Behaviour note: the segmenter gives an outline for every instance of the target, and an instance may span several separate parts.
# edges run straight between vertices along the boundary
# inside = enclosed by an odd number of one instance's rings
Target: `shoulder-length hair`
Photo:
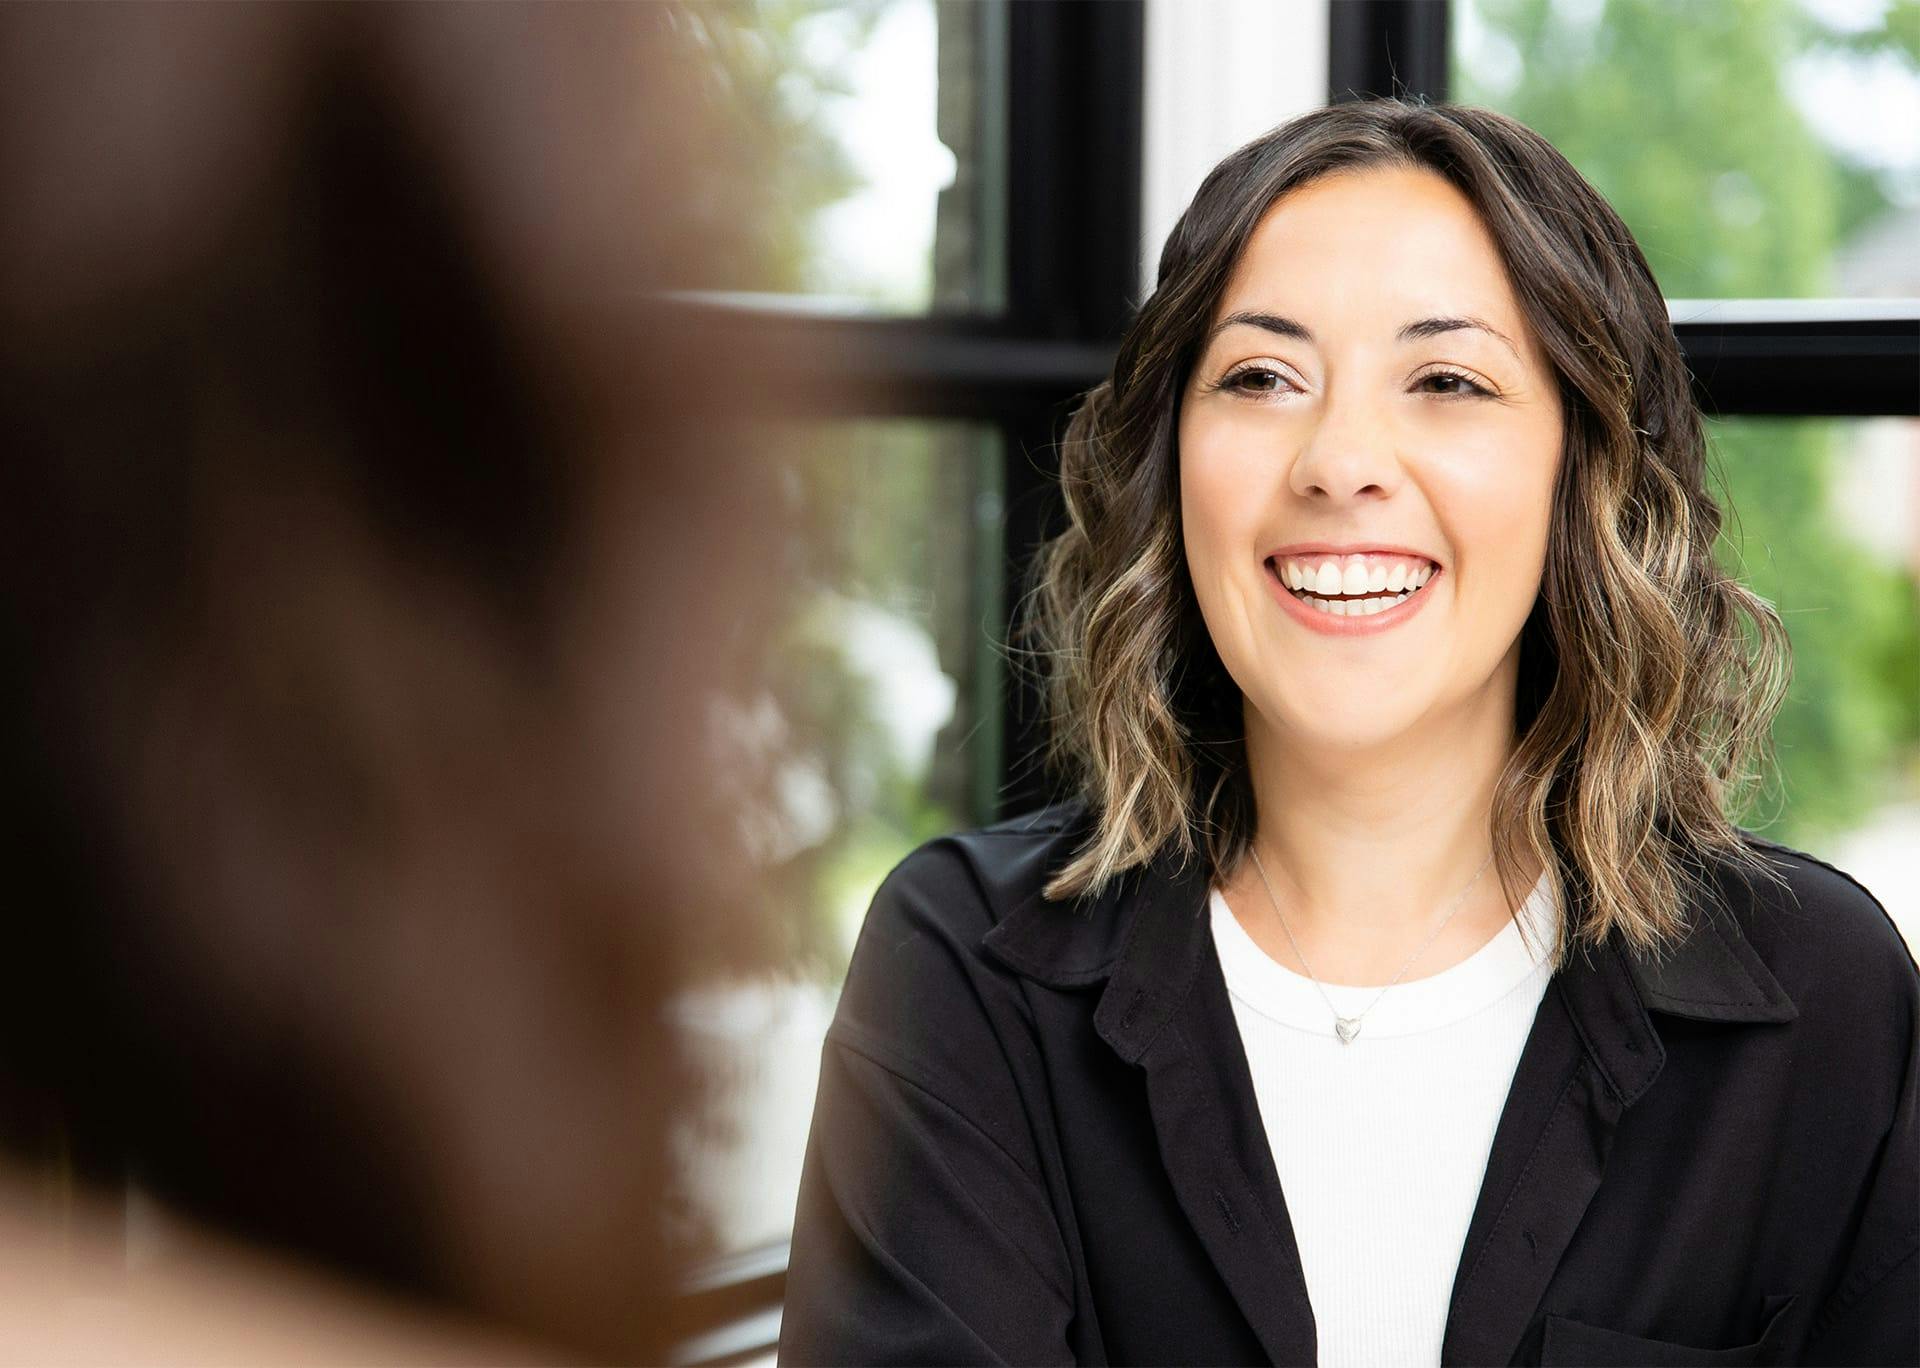
[[[1109,378],[1084,396],[1059,449],[1068,526],[1041,550],[1025,628],[1045,669],[1046,761],[1093,813],[1092,833],[1044,889],[1051,899],[1088,895],[1171,844],[1184,862],[1199,852],[1217,875],[1233,871],[1256,830],[1239,690],[1223,667],[1202,621],[1182,550],[1176,437],[1180,399],[1227,281],[1256,225],[1280,196],[1328,172],[1383,165],[1431,169],[1468,196],[1497,244],[1523,312],[1554,366],[1564,412],[1564,454],[1553,498],[1543,585],[1523,629],[1514,749],[1493,795],[1493,849],[1510,906],[1525,896],[1524,867],[1543,866],[1566,917],[1555,965],[1580,941],[1600,945],[1615,927],[1635,947],[1656,952],[1685,933],[1687,904],[1708,885],[1703,866],[1713,853],[1774,878],[1727,812],[1759,778],[1750,761],[1772,762],[1770,727],[1792,673],[1790,642],[1776,610],[1721,570],[1712,556],[1722,514],[1705,486],[1705,433],[1661,292],[1631,234],[1610,206],[1548,141],[1511,118],[1473,107],[1373,99],[1314,110],[1248,143],[1211,170],[1164,245],[1154,290],[1128,328]]]

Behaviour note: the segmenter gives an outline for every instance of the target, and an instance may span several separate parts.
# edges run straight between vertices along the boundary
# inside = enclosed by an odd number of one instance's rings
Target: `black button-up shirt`
[[[1088,830],[1088,808],[1077,801],[921,846],[888,875],[868,912],[826,1042],[794,1229],[779,1352],[780,1363],[1316,1363],[1316,1327],[1284,1197],[1210,932],[1205,863],[1163,856],[1118,880],[1088,908],[1047,902],[1038,890]],[[1656,964],[1613,942],[1553,975],[1525,1043],[1497,1129],[1453,1283],[1442,1364],[1920,1364],[1920,971],[1882,906],[1853,879],[1808,855],[1748,836],[1785,876],[1792,894],[1722,868],[1681,949]]]

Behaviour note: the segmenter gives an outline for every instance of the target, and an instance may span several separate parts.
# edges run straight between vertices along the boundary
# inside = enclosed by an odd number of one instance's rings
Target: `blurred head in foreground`
[[[0,16],[0,607],[11,927],[0,970],[0,1125],[24,1161],[56,1145],[109,1184],[121,1172],[210,1225],[564,1344],[644,1358],[672,1333],[663,1306],[674,1264],[698,1242],[667,1190],[668,1124],[695,1093],[658,1006],[691,961],[758,954],[733,828],[710,796],[700,700],[735,673],[772,603],[753,579],[764,492],[721,412],[744,397],[719,379],[751,358],[709,355],[650,324],[646,291],[696,278],[701,241],[685,208],[702,145],[665,6],[606,7],[15,9]]]

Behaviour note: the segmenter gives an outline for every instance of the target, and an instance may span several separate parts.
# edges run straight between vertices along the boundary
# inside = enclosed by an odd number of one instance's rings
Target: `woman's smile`
[[[1425,580],[1412,587],[1351,595],[1331,593],[1323,596],[1313,591],[1289,588],[1282,580],[1276,563],[1270,559],[1265,563],[1263,578],[1288,615],[1311,630],[1330,636],[1351,637],[1375,635],[1410,621],[1432,597],[1445,571],[1434,565]]]

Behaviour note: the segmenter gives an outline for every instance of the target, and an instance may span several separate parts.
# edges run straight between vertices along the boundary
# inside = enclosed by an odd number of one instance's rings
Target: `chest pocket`
[[[1765,1325],[1758,1338],[1751,1343],[1719,1348],[1696,1347],[1675,1342],[1636,1336],[1592,1325],[1567,1316],[1550,1314],[1545,1318],[1541,1365],[1585,1365],[1589,1368],[1667,1366],[1685,1368],[1690,1365],[1762,1365],[1777,1362],[1788,1313],[1798,1299],[1797,1294],[1778,1294],[1767,1297],[1763,1311]]]

